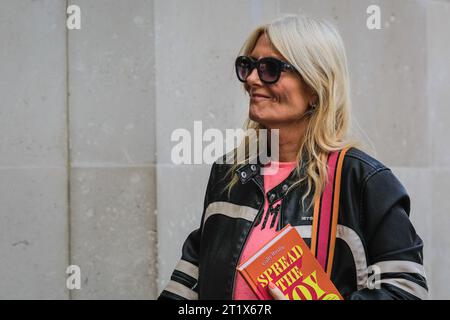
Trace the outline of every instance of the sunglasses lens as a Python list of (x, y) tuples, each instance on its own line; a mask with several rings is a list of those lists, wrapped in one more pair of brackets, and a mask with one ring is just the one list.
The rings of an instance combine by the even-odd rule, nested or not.
[[(264, 58), (255, 64), (258, 66), (258, 73), (261, 81), (265, 83), (271, 84), (277, 82), (280, 76), (281, 70), (280, 66), (276, 59), (270, 58)], [(252, 72), (255, 65), (254, 61), (250, 57), (242, 56), (237, 58), (235, 65), (238, 78), (241, 82), (246, 82), (248, 77)]]
[(278, 65), (274, 60), (270, 59), (261, 59), (259, 67), (259, 71), (260, 75), (262, 81), (270, 83), (275, 82), (277, 81), (280, 74), (280, 69)]
[(237, 75), (240, 81), (245, 82), (247, 78), (250, 74), (252, 70), (252, 61), (247, 57), (239, 57), (236, 61), (236, 69)]

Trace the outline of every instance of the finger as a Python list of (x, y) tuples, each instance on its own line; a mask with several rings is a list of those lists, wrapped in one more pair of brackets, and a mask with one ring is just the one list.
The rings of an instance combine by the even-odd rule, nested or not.
[(283, 295), (282, 291), (271, 282), (270, 282), (268, 286), (269, 286), (269, 292), (275, 300), (289, 300)]

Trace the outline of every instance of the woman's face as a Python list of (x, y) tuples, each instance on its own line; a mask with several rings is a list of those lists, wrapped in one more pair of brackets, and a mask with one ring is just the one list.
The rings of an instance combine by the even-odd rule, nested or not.
[[(249, 75), (245, 84), (245, 88), (250, 97), (249, 118), (263, 125), (267, 128), (279, 128), (288, 124), (292, 124), (302, 119), (304, 114), (309, 108), (312, 97), (299, 75), (292, 71), (282, 72), (279, 81), (274, 84), (266, 84), (260, 81), (256, 68)], [(276, 51), (270, 43), (266, 35), (262, 34), (259, 38), (250, 56), (258, 60), (264, 57), (274, 57), (279, 59), (285, 61), (281, 54)], [(261, 97), (257, 95), (266, 96)]]

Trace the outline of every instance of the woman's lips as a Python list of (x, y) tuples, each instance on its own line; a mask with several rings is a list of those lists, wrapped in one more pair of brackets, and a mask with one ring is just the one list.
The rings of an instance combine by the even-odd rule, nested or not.
[(262, 101), (271, 99), (271, 98), (266, 96), (260, 95), (252, 95), (251, 98), (252, 101)]

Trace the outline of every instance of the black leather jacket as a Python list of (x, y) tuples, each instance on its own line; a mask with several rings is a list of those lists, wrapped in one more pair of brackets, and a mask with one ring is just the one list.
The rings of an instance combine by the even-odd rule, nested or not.
[[(343, 166), (337, 236), (331, 278), (344, 299), (425, 299), (428, 293), (422, 255), (423, 243), (409, 220), (410, 199), (405, 189), (389, 168), (360, 150), (352, 147), (346, 154)], [(230, 197), (224, 189), (229, 180), (224, 178), (229, 166), (215, 162), (212, 167), (204, 202), (204, 208), (199, 228), (193, 231), (184, 242), (181, 259), (173, 271), (170, 281), (157, 299), (232, 299), (236, 276), (236, 267), (249, 232), (264, 208), (263, 178), (259, 173), (261, 166), (247, 164), (237, 170), (241, 181), (232, 189)], [(283, 198), (277, 231), (289, 223), (296, 228), (309, 246), (311, 236), (313, 206), (308, 210), (302, 207), (301, 198), (307, 188), (305, 183), (285, 192), (286, 188), (299, 179), (294, 170), (287, 179), (268, 193), (267, 198), (272, 203)]]

